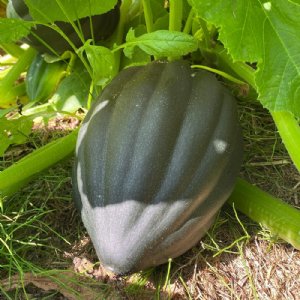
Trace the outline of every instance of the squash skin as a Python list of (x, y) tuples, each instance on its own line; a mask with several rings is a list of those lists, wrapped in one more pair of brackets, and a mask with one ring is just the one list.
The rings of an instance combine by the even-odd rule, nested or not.
[(108, 85), (88, 113), (79, 132), (73, 176), (74, 198), (101, 263), (116, 274), (126, 274), (164, 263), (170, 258), (178, 257), (196, 244), (210, 227), (217, 213), (232, 191), (242, 160), (242, 137), (239, 125), (235, 100), (217, 80), (214, 76), (204, 71), (193, 71), (183, 60), (169, 63), (152, 63), (146, 66), (125, 69)]
[[(59, 54), (69, 50), (73, 50), (69, 44), (59, 33), (48, 27), (41, 25), (37, 25), (32, 31), (33, 34), (30, 34), (22, 40), (33, 47), (41, 53), (48, 53), (52, 54), (54, 53), (37, 38), (34, 36), (36, 35), (52, 48)], [(91, 17), (93, 28), (95, 41), (105, 40), (114, 32), (119, 21), (120, 14), (119, 3), (115, 8), (101, 15), (96, 15)], [(30, 21), (32, 18), (29, 13), (29, 10), (24, 0), (9, 0), (7, 8), (7, 17), (12, 18), (19, 18)], [(72, 25), (66, 22), (58, 21), (55, 23), (68, 37), (74, 44), (78, 48), (82, 46), (82, 42), (73, 28)], [(86, 17), (79, 20), (82, 31), (86, 40), (92, 38), (90, 27), (90, 17)]]
[(41, 102), (47, 100), (52, 96), (61, 80), (66, 74), (66, 70), (67, 66), (66, 62), (62, 61), (58, 61), (51, 63), (47, 63), (42, 55), (38, 53), (32, 62), (26, 74), (25, 82), (27, 95), (30, 101)]

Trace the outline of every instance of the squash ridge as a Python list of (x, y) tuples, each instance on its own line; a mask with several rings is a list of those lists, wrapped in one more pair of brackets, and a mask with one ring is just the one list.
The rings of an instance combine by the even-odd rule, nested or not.
[[(166, 87), (167, 89), (161, 94), (154, 93), (148, 98), (147, 105), (145, 105), (145, 110), (138, 129), (137, 138), (134, 145), (133, 151), (134, 153), (132, 157), (136, 160), (139, 157), (135, 154), (143, 152), (143, 160), (145, 159), (148, 151), (148, 147), (145, 152), (143, 142), (148, 143), (148, 138), (144, 138), (145, 132), (149, 131), (149, 135), (153, 137), (153, 142), (158, 145), (159, 149), (163, 148), (159, 143), (164, 142), (166, 133), (164, 131), (165, 126), (170, 127), (171, 126), (165, 124), (168, 120), (163, 118), (158, 115), (154, 121), (149, 119), (149, 115), (151, 116), (155, 115), (157, 110), (161, 110), (164, 111), (169, 109), (172, 104), (172, 100), (171, 97), (165, 96), (170, 94), (170, 87)], [(157, 176), (163, 179), (165, 170), (168, 164), (166, 160), (172, 151), (172, 149), (176, 143), (178, 132), (175, 138), (172, 139), (168, 138), (172, 145), (164, 145), (167, 147), (163, 149), (165, 160), (158, 156), (162, 153), (155, 153), (153, 164), (153, 170), (150, 170), (147, 175), (148, 179), (155, 177), (155, 181), (160, 182)], [(152, 90), (160, 90), (164, 89), (166, 80), (169, 80), (170, 72), (177, 71), (177, 65), (175, 71), (174, 68), (170, 69), (170, 65), (163, 63), (157, 66), (160, 73), (159, 79), (155, 84)], [(154, 195), (157, 194), (157, 190), (161, 187), (158, 186), (150, 188), (151, 192), (148, 196), (152, 203)], [(180, 122), (182, 122), (184, 115), (181, 110), (179, 115), (175, 108), (171, 108), (171, 112), (178, 116), (177, 121), (180, 116)], [(133, 177), (129, 174), (135, 174), (136, 170), (134, 165), (132, 162), (131, 168), (128, 172), (128, 178)], [(158, 164), (157, 159), (165, 163), (159, 165), (159, 172), (156, 172), (155, 167)], [(152, 128), (156, 131), (149, 130), (149, 125), (152, 121), (156, 127)], [(125, 192), (126, 194), (126, 188), (131, 185), (128, 185), (128, 179), (124, 186)], [(152, 149), (149, 154), (154, 155)], [(159, 122), (164, 125), (162, 126), (156, 122)], [(180, 124), (175, 125), (180, 128)], [(175, 133), (173, 129), (171, 133)], [(185, 109), (187, 107), (182, 105)], [(148, 183), (152, 185), (152, 182)]]
[[(161, 183), (157, 190), (155, 197), (152, 202), (156, 204), (156, 203), (160, 202), (162, 198), (164, 202), (168, 202), (168, 201), (165, 196), (159, 194), (166, 194), (161, 191), (165, 189), (166, 181), (170, 175), (171, 164), (172, 165), (173, 165), (174, 159), (174, 154), (178, 146), (178, 141), (181, 137), (182, 131), (182, 127), (185, 122), (187, 117), (187, 113), (189, 109), (189, 106), (191, 102), (191, 97), (193, 89), (193, 87), (191, 84), (188, 88), (184, 85), (184, 93), (187, 95), (181, 101), (185, 103), (184, 110), (181, 115), (180, 122), (176, 135), (176, 137), (174, 138), (172, 147), (170, 149), (169, 154), (167, 158), (167, 162), (164, 169)], [(191, 70), (189, 65), (185, 64), (186, 65), (181, 65), (178, 67), (184, 68), (188, 71), (187, 77), (189, 77), (190, 76)], [(173, 194), (176, 192), (174, 191), (171, 193)], [(172, 198), (171, 194), (169, 198)], [(181, 74), (182, 77), (182, 71), (180, 74)]]
[[(185, 135), (187, 135), (187, 131), (191, 131), (191, 128), (189, 127), (190, 119), (189, 121), (186, 115), (179, 130), (177, 142), (170, 158), (171, 166), (169, 163), (169, 168), (167, 176), (162, 184), (170, 186), (170, 178), (174, 172), (180, 171), (172, 169), (172, 166), (176, 165), (177, 160), (183, 161), (183, 158), (179, 155), (186, 149), (182, 149), (183, 144), (190, 143), (189, 149), (195, 148), (195, 144), (186, 141)], [(190, 165), (190, 161), (186, 158), (185, 163), (180, 165), (186, 171), (178, 178), (177, 189), (173, 190), (171, 195), (169, 190), (165, 193), (169, 194), (170, 199), (172, 202), (175, 194), (181, 198), (190, 198), (190, 195), (184, 195), (185, 191), (182, 191), (181, 186), (186, 186), (187, 182), (190, 182), (198, 168), (198, 164), (193, 164), (190, 168), (186, 165)], [(195, 113), (195, 109), (191, 106), (196, 102), (199, 106), (203, 105), (203, 101), (199, 101), (199, 98), (194, 94), (198, 91), (193, 87), (199, 84), (199, 81), (203, 79), (200, 77), (198, 78), (194, 77), (192, 83), (194, 84), (190, 90), (191, 92), (190, 96), (189, 101), (190, 108), (188, 105), (186, 111), (188, 111), (189, 117), (191, 113)], [(205, 146), (211, 140), (211, 136), (213, 136), (215, 128), (218, 124), (215, 120), (212, 120), (209, 124), (210, 131), (208, 135), (205, 131), (205, 136), (206, 140), (204, 142)], [(196, 162), (199, 161), (199, 165), (203, 159), (202, 159), (207, 151), (207, 147), (198, 147)], [(216, 113), (221, 113), (221, 106), (217, 106), (218, 111)], [(200, 71), (198, 75), (202, 77), (202, 73), (205, 74), (204, 71)], [(200, 127), (199, 125), (198, 133), (201, 137)], [(191, 155), (191, 153), (186, 153), (187, 154), (184, 156)], [(178, 191), (178, 186), (182, 192)], [(219, 119), (215, 117), (210, 119)], [(161, 195), (158, 197), (166, 197)], [(202, 115), (198, 114), (199, 118)], [(179, 141), (182, 144), (178, 144)], [(193, 119), (193, 124), (195, 121)]]
[[(211, 153), (211, 149), (213, 146), (211, 139), (216, 136), (218, 131), (224, 132), (223, 124), (220, 122), (216, 122), (212, 132), (209, 133), (210, 139), (210, 143), (208, 147), (205, 147), (205, 152), (203, 153), (202, 158), (199, 162), (198, 166), (194, 170), (193, 175), (189, 179), (190, 184), (182, 186), (186, 186), (186, 190), (182, 194), (177, 194), (177, 199), (194, 198), (194, 201), (191, 201), (189, 207), (185, 207), (184, 215), (181, 215), (178, 219), (178, 225), (173, 224), (174, 231), (179, 227), (191, 216), (191, 212), (201, 205), (203, 201), (206, 201), (209, 196), (214, 190), (216, 186), (221, 185), (219, 183), (222, 179), (230, 161), (232, 154), (228, 155), (223, 155), (222, 160), (218, 159), (218, 164), (213, 168), (214, 162), (207, 160)], [(230, 126), (228, 132), (232, 132), (233, 140), (228, 145), (227, 151), (231, 151), (234, 147), (236, 142), (236, 137), (238, 134), (238, 127), (236, 126), (232, 129), (232, 125), (236, 122), (232, 121), (230, 123), (225, 125)], [(203, 186), (203, 183), (199, 183), (199, 179), (194, 178), (198, 176), (201, 169), (205, 171), (201, 174), (202, 178), (204, 176), (205, 180), (210, 182), (210, 188), (206, 185)], [(225, 103), (225, 99), (223, 98), (221, 109), (219, 110), (220, 116), (219, 114), (218, 119), (224, 119), (224, 114), (227, 111), (223, 107)], [(194, 195), (188, 195), (191, 194), (187, 190), (189, 190), (191, 185), (193, 185), (193, 182), (197, 182), (197, 191), (194, 192)], [(208, 174), (206, 173), (211, 172), (210, 169), (215, 169), (219, 171), (219, 172), (212, 174)], [(201, 194), (201, 202), (198, 198), (198, 194)], [(204, 195), (202, 190), (207, 190), (205, 189), (209, 188)], [(207, 168), (206, 164), (210, 165), (210, 168)], [(220, 92), (223, 92), (223, 87)], [(205, 163), (203, 166), (203, 160)], [(209, 176), (213, 178), (206, 177)]]
[[(134, 152), (133, 148), (136, 143), (136, 138), (140, 127), (135, 125), (140, 123), (144, 113), (144, 104), (148, 101), (143, 100), (138, 108), (140, 111), (136, 114), (131, 111), (128, 114), (128, 109), (133, 108), (134, 110), (137, 104), (134, 100), (138, 94), (143, 94), (147, 91), (149, 91), (149, 86), (142, 85), (145, 75), (149, 75), (149, 71), (144, 69), (144, 67), (140, 67), (133, 77), (131, 79), (130, 85), (125, 84), (114, 104), (113, 110), (110, 122), (107, 127), (108, 134), (107, 139), (107, 145), (108, 149), (105, 163), (109, 165), (108, 169), (109, 173), (106, 176), (108, 182), (104, 183), (109, 189), (108, 199), (115, 198), (113, 188), (117, 184), (118, 191), (122, 191), (121, 195), (117, 195), (122, 197), (126, 196), (124, 192), (124, 185), (128, 176), (128, 166), (130, 166)], [(120, 126), (120, 118), (127, 124), (126, 128), (119, 131), (122, 124)], [(118, 169), (115, 168), (116, 163), (120, 154), (123, 158), (122, 162), (118, 162)], [(151, 79), (151, 83), (157, 81), (157, 77), (153, 76)], [(114, 158), (109, 158), (111, 151), (114, 151)], [(125, 200), (120, 198), (117, 202)], [(153, 68), (150, 73), (156, 71)], [(126, 138), (125, 140), (123, 136), (125, 132)], [(123, 113), (124, 107), (127, 111)], [(121, 176), (117, 173), (121, 172)]]

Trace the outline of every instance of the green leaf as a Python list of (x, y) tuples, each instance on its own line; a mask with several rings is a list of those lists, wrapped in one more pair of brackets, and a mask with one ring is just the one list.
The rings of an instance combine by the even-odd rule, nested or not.
[(287, 0), (297, 5), (300, 5), (300, 0)]
[(230, 53), (234, 60), (253, 62), (257, 62), (260, 57), (263, 50), (262, 45), (263, 30), (262, 26), (262, 11), (260, 3), (256, 0), (224, 1), (220, 0), (212, 1), (213, 0), (205, 1), (190, 0), (193, 6), (202, 18), (219, 28), (219, 38)]
[(1, 139), (0, 148), (0, 157), (4, 155), (5, 152), (10, 145), (17, 144), (22, 144), (26, 142), (31, 131), (33, 122), (32, 118), (26, 117), (22, 117), (18, 119), (12, 120), (8, 120), (4, 117), (3, 117), (1, 118), (0, 119), (0, 141)]
[(76, 63), (71, 74), (63, 79), (52, 97), (49, 101), (52, 103), (56, 110), (61, 111), (73, 113), (77, 111), (80, 107), (86, 107), (90, 89), (91, 79), (86, 69), (80, 62), (81, 61), (76, 61)]
[(135, 48), (130, 58), (125, 56), (122, 60), (121, 69), (126, 68), (132, 66), (136, 66), (145, 65), (151, 62), (151, 56), (150, 56), (140, 49), (139, 48)]
[(154, 21), (163, 16), (168, 15), (167, 8), (166, 10), (164, 1), (158, 0), (151, 0), (150, 2), (151, 10), (153, 15), (153, 19)]
[(202, 18), (216, 26), (219, 30), (219, 38), (232, 57), (234, 61), (257, 62), (257, 70), (255, 74), (256, 87), (259, 94), (259, 98), (263, 105), (271, 111), (289, 111), (300, 117), (300, 51), (300, 6), (293, 1), (280, 0), (274, 1), (249, 0), (231, 1), (204, 1), (190, 0), (190, 2)]
[[(134, 44), (132, 44), (126, 43), (123, 51), (126, 57), (129, 57), (127, 58), (131, 59), (134, 51), (134, 49), (136, 45)], [(131, 28), (130, 28), (126, 36), (126, 40), (127, 42), (132, 40), (133, 42), (136, 39), (135, 34), (135, 30)]]
[(93, 79), (95, 84), (101, 86), (105, 85), (107, 82), (113, 78), (117, 71), (115, 65), (115, 57), (111, 50), (103, 46), (99, 46), (89, 45), (89, 41), (79, 50), (83, 50), (86, 52), (87, 58), (92, 68), (93, 72)]
[(161, 30), (141, 35), (142, 36), (135, 37), (134, 30), (130, 29), (126, 37), (126, 43), (120, 47), (125, 47), (125, 55), (131, 57), (129, 56), (136, 45), (137, 46), (149, 55), (153, 55), (159, 57), (173, 57), (185, 55), (196, 50), (198, 46), (197, 40), (193, 36), (180, 32), (175, 31), (171, 32), (167, 30)]
[(9, 43), (15, 42), (19, 40), (19, 39), (28, 35), (32, 26), (34, 26), (34, 22), (25, 21), (17, 19), (14, 19), (0, 18), (0, 44)]
[(157, 30), (167, 30), (169, 25), (169, 15), (164, 15), (164, 16), (159, 18), (154, 22), (153, 27), (154, 31)]
[(286, 1), (272, 2), (272, 7), (270, 11), (264, 10), (265, 16), (263, 43), (264, 52), (262, 55), (262, 62), (258, 64), (258, 71), (256, 74), (256, 84), (258, 88), (259, 98), (264, 105), (272, 111), (290, 111), (300, 118), (300, 39), (300, 6), (290, 4)]
[[(151, 56), (146, 53), (139, 48), (137, 47), (129, 47), (124, 49), (124, 54), (126, 54), (122, 60), (121, 65), (121, 69), (131, 66), (135, 66), (144, 65), (151, 62)], [(143, 24), (139, 24), (141, 25), (136, 26), (134, 30), (135, 31), (131, 30), (128, 32), (132, 32), (134, 38), (135, 35), (139, 36), (144, 34), (147, 33), (147, 29), (145, 25)]]
[(36, 20), (42, 22), (47, 23), (51, 23), (55, 21), (67, 21), (71, 20), (73, 21), (77, 19), (92, 15), (102, 14), (110, 10), (117, 4), (117, 0), (87, 0), (47, 0), (24, 0), (29, 8), (31, 16)]

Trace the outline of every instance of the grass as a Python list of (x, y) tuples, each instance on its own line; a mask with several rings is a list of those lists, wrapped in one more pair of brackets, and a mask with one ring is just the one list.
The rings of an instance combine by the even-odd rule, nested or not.
[[(73, 205), (71, 193), (71, 178), (72, 158), (51, 169), (4, 203), (0, 210), (0, 299), (267, 299), (297, 299), (300, 288), (300, 252), (273, 236), (270, 232), (228, 206), (224, 206), (207, 235), (190, 251), (164, 265), (122, 278), (117, 278), (103, 269), (99, 263), (90, 240)], [(292, 164), (279, 137), (269, 114), (256, 103), (249, 101), (241, 101), (239, 107), (245, 142), (245, 155), (241, 176), (276, 196), (281, 198), (299, 208), (300, 176)], [(35, 147), (45, 143), (57, 134), (53, 131), (38, 132), (29, 144), (11, 147), (0, 164), (0, 170), (17, 160)]]

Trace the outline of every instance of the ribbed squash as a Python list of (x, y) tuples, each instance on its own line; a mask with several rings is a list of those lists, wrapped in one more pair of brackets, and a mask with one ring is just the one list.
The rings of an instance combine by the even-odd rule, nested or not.
[(217, 213), (232, 191), (242, 160), (242, 139), (239, 125), (235, 100), (214, 76), (204, 71), (192, 71), (188, 64), (182, 61), (169, 63), (156, 62), (145, 66), (126, 68), (107, 86), (87, 115), (79, 132), (73, 178), (74, 196), (84, 222), (100, 260), (107, 268), (118, 274), (125, 274), (161, 264), (172, 258), (179, 256), (196, 244), (212, 224)]
[[(116, 7), (108, 12), (101, 15), (96, 15), (91, 17), (93, 31), (92, 35), (91, 30), (90, 18), (86, 17), (79, 20), (81, 29), (84, 36), (85, 40), (93, 38), (97, 41), (106, 39), (113, 33), (118, 23), (120, 14), (119, 9), (119, 4)], [(42, 53), (46, 52), (51, 53), (53, 52), (51, 48), (59, 54), (72, 49), (70, 45), (59, 33), (48, 27), (41, 25), (37, 25), (35, 29), (32, 29), (32, 34), (25, 38), (24, 41)], [(24, 0), (9, 0), (7, 7), (7, 17), (12, 18), (20, 18), (24, 20), (33, 20), (29, 13), (29, 10)], [(77, 48), (82, 46), (82, 42), (75, 31), (71, 24), (66, 22), (59, 21), (55, 23), (68, 37), (74, 44)]]
[(66, 72), (67, 65), (65, 61), (57, 61), (50, 63), (46, 62), (43, 56), (38, 53), (32, 62), (26, 74), (25, 82), (27, 95), (30, 101), (34, 101), (38, 102), (41, 101), (48, 100), (55, 91), (61, 79), (65, 76)]

